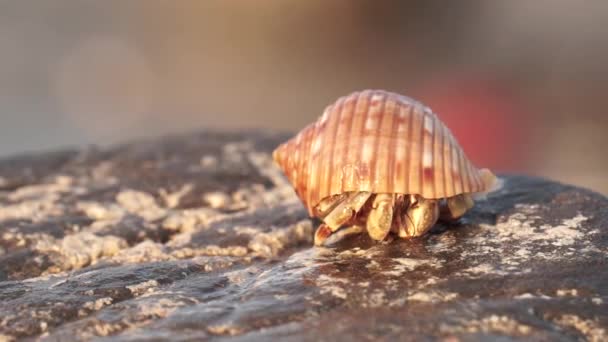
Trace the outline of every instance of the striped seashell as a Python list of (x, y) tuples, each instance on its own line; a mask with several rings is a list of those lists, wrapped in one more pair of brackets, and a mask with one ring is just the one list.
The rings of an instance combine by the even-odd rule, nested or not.
[(480, 193), (490, 191), (496, 177), (487, 169), (478, 169), (469, 161), (451, 132), (427, 106), (410, 98), (394, 93), (381, 90), (365, 90), (342, 97), (327, 107), (319, 119), (306, 127), (293, 138), (279, 146), (273, 153), (274, 160), (281, 167), (311, 215), (315, 206), (326, 197), (351, 191), (366, 191), (374, 193), (389, 193), (416, 194), (428, 199), (446, 198), (465, 193)]

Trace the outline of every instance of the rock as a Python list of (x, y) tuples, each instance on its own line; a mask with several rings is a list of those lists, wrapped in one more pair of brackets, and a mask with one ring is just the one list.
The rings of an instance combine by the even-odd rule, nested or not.
[(522, 176), (504, 176), (505, 187), (479, 203), (459, 223), (436, 226), (428, 235), (414, 240), (375, 244), (364, 235), (348, 237), (327, 248), (312, 248), (313, 222), (281, 174), (272, 164), (270, 152), (286, 135), (245, 132), (225, 133), (205, 132), (195, 135), (135, 143), (103, 150), (94, 149), (18, 157), (0, 163), (0, 340), (39, 338), (52, 341), (97, 339), (120, 340), (352, 340), (581, 340), (600, 341), (608, 339), (608, 199), (596, 193), (546, 180)]

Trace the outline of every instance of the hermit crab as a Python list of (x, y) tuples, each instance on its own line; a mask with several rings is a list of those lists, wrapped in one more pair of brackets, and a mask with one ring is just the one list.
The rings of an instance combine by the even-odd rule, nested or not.
[(378, 241), (386, 240), (391, 231), (403, 239), (424, 235), (439, 220), (457, 220), (474, 205), (474, 196), (486, 193), (496, 188), (497, 178), (488, 169), (477, 169), (468, 159), (452, 133), (426, 105), (402, 95), (382, 90), (364, 90), (342, 97), (327, 107), (319, 119), (306, 127), (294, 137), (277, 147), (273, 154), (273, 159), (286, 175), (309, 214), (322, 220), (314, 236), (314, 245), (321, 245), (334, 233), (343, 228), (352, 232), (367, 232), (372, 239)]

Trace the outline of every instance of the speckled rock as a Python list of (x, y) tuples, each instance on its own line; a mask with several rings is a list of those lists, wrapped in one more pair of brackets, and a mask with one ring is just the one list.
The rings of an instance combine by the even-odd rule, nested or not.
[(324, 340), (509, 340), (608, 341), (608, 199), (592, 192), (537, 178), (505, 176), (505, 187), (482, 201), (457, 224), (438, 225), (425, 237), (375, 244), (365, 234), (345, 238), (326, 248), (312, 248), (312, 235), (316, 222), (312, 222), (281, 173), (273, 165), (269, 152), (286, 136), (251, 132), (208, 133), (137, 143), (106, 149), (58, 152), (39, 156), (26, 156), (0, 161), (0, 341), (17, 339), (68, 340), (225, 340), (240, 341), (277, 339), (313, 341)]

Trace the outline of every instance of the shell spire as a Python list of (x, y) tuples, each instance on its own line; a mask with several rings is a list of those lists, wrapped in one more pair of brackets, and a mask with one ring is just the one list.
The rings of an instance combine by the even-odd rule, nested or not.
[(492, 190), (497, 178), (487, 169), (477, 169), (466, 156), (452, 133), (427, 106), (410, 98), (394, 93), (381, 90), (365, 90), (342, 97), (326, 108), (319, 119), (302, 130), (296, 136), (279, 146), (273, 153), (274, 160), (280, 166), (311, 214), (315, 206), (326, 197), (350, 191), (366, 191), (374, 193), (389, 193), (416, 194), (428, 199), (446, 198), (465, 193), (484, 193)]

